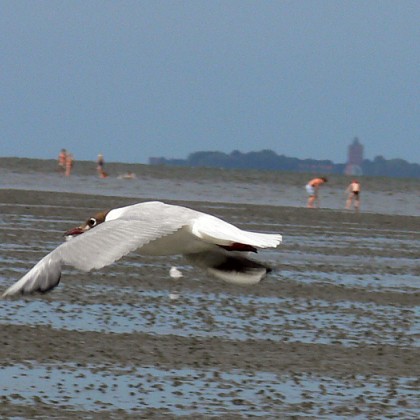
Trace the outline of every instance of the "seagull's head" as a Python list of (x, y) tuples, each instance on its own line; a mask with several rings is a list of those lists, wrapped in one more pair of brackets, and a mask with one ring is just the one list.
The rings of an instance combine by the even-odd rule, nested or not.
[(81, 225), (77, 227), (71, 229), (64, 233), (66, 240), (68, 240), (74, 237), (86, 232), (100, 224), (104, 222), (109, 211), (104, 211), (102, 212), (96, 213), (95, 215), (89, 218)]

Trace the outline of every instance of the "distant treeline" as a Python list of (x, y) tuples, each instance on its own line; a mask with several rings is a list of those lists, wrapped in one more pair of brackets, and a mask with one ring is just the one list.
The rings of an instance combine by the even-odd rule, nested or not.
[[(217, 151), (200, 151), (191, 154), (185, 159), (149, 158), (149, 164), (177, 166), (200, 167), (210, 167), (238, 169), (278, 170), (296, 172), (310, 172), (320, 174), (344, 174), (347, 164), (336, 164), (329, 160), (301, 159), (279, 155), (271, 150), (264, 150), (256, 152), (243, 153), (236, 150), (228, 154)], [(371, 160), (365, 159), (361, 166), (362, 174), (370, 176), (381, 176), (411, 178), (420, 178), (420, 164), (410, 163), (402, 159), (392, 159), (386, 160), (382, 156), (378, 156)]]

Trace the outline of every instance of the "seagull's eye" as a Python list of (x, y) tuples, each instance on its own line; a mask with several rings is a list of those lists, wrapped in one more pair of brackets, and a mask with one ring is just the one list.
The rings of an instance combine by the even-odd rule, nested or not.
[(92, 227), (96, 226), (97, 222), (95, 218), (90, 218), (87, 223), (90, 228), (92, 228)]

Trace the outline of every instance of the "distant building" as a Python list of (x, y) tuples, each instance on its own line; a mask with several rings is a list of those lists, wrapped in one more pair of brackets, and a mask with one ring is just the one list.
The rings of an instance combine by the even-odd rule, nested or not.
[(360, 143), (358, 137), (354, 138), (353, 142), (348, 148), (348, 164), (356, 165), (361, 166), (361, 165), (363, 161), (363, 152), (364, 148), (362, 144)]
[(346, 166), (344, 171), (346, 175), (362, 175), (362, 171), (361, 167), (363, 160), (363, 156), (364, 146), (360, 143), (358, 138), (355, 137), (352, 144), (349, 145), (348, 150), (348, 157)]

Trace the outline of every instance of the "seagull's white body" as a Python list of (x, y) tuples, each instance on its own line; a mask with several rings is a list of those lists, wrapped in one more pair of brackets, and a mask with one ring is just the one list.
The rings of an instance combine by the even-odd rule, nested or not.
[(264, 277), (268, 270), (265, 266), (239, 255), (239, 251), (257, 250), (255, 248), (275, 248), (281, 243), (282, 237), (277, 234), (255, 233), (242, 230), (216, 217), (184, 207), (171, 205), (159, 202), (146, 202), (112, 210), (104, 214), (104, 219), (96, 225), (96, 219), (93, 226), (83, 228), (83, 233), (60, 245), (45, 257), (17, 282), (6, 290), (3, 296), (49, 291), (59, 283), (63, 265), (69, 265), (84, 271), (101, 268), (110, 264), (135, 250), (144, 255), (161, 256), (182, 254), (192, 263), (204, 268), (214, 276), (233, 283), (256, 283)]

